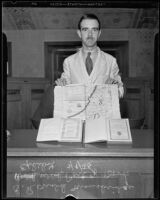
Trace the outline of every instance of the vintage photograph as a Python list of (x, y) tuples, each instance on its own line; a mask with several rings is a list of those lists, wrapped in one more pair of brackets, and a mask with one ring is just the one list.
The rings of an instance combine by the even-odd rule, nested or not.
[(3, 154), (4, 161), (2, 165), (4, 172), (2, 192), (3, 198), (15, 198), (80, 199), (116, 199), (157, 198), (158, 190), (159, 170), (157, 158), (159, 154), (158, 147), (159, 130), (157, 124), (158, 120), (156, 107), (158, 102), (156, 96), (158, 76), (159, 52), (159, 14), (158, 1), (130, 1), (130, 5), (127, 1), (78, 1), (2, 1), (2, 15), (2, 85), (1, 89), (3, 134), (2, 138)]

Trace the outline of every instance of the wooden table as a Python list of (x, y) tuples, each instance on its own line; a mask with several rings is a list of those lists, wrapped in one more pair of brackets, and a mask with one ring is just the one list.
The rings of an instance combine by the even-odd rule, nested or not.
[(142, 198), (153, 197), (153, 193), (154, 189), (153, 185), (154, 173), (154, 159), (153, 142), (154, 134), (153, 130), (131, 130), (132, 138), (133, 142), (131, 146), (113, 146), (109, 147), (104, 143), (98, 143), (86, 146), (81, 144), (75, 145), (71, 143), (67, 145), (51, 143), (49, 144), (36, 142), (37, 130), (12, 130), (11, 135), (7, 143), (7, 197), (48, 198), (54, 198), (63, 199), (69, 194), (74, 195), (77, 199), (81, 198), (82, 199), (88, 198), (92, 199), (121, 198)]

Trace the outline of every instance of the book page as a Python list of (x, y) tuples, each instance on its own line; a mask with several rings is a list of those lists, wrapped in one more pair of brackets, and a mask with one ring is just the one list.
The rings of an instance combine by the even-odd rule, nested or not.
[(61, 137), (60, 141), (65, 142), (81, 142), (82, 140), (82, 123), (81, 119), (69, 118), (65, 119), (63, 119), (63, 125), (61, 133)]
[(50, 118), (46, 119), (41, 119), (40, 125), (38, 131), (38, 133), (36, 141), (58, 141), (60, 138), (60, 133), (62, 129), (62, 119), (58, 118)]
[(85, 93), (85, 85), (81, 84), (69, 84), (71, 85), (67, 85), (64, 87), (63, 88), (64, 101), (85, 101), (86, 98)]
[(101, 84), (103, 85), (89, 86), (86, 89), (87, 96), (88, 95), (90, 95), (94, 90), (94, 92), (89, 101), (90, 101), (87, 107), (86, 108), (86, 119), (94, 119), (102, 117), (105, 117), (110, 119), (115, 118), (121, 118), (120, 111), (119, 100), (118, 93), (118, 89), (117, 85), (113, 84), (111, 85)]
[(128, 142), (131, 141), (131, 136), (129, 124), (128, 119), (113, 119), (109, 120), (106, 120), (106, 125), (109, 127), (107, 127), (109, 131), (108, 138), (109, 141), (117, 141), (126, 142), (124, 141)]
[(85, 96), (86, 94), (84, 85), (72, 84), (73, 85), (68, 85), (63, 87), (59, 86), (56, 86), (54, 90), (54, 111), (53, 116), (56, 117), (65, 117), (63, 118), (69, 117), (73, 117), (83, 119), (85, 119), (85, 111), (84, 113), (85, 107), (85, 101), (86, 97)]
[(90, 119), (86, 120), (85, 127), (84, 143), (88, 143), (101, 141), (107, 141), (107, 136), (106, 132), (105, 119), (106, 118), (102, 117), (98, 119)]
[(59, 117), (70, 117), (79, 118), (83, 120), (88, 119), (97, 119), (101, 117), (104, 117), (112, 119), (113, 118), (121, 118), (120, 111), (118, 92), (118, 88), (117, 85), (105, 85), (107, 84), (99, 85), (83, 85), (73, 84), (65, 86), (61, 87), (62, 86), (56, 86), (54, 90), (54, 117), (58, 116)]

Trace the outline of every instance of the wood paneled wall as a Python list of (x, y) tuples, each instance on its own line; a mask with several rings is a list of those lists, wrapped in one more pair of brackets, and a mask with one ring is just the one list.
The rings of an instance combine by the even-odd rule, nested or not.
[(125, 93), (124, 97), (121, 101), (122, 107), (121, 112), (122, 118), (125, 118), (126, 117), (130, 119), (143, 119), (144, 117), (144, 126), (147, 128), (154, 128), (154, 89), (153, 80), (140, 78), (127, 78), (123, 81), (124, 83)]
[(45, 91), (46, 87), (49, 85), (49, 81), (45, 79), (37, 78), (33, 79), (33, 78), (26, 79), (20, 78), (9, 78), (7, 82), (7, 129), (11, 129), (15, 128), (18, 129), (23, 128), (30, 128), (32, 127), (31, 120), (30, 120), (40, 101), (42, 96)]

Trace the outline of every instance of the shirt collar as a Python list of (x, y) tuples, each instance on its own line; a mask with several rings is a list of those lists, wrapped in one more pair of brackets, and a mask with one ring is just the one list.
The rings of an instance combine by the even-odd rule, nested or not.
[(82, 49), (81, 49), (83, 54), (88, 54), (88, 52), (91, 52), (91, 54), (97, 53), (98, 51), (98, 47), (95, 47), (93, 50), (89, 51), (91, 50), (87, 50), (82, 47)]
[(94, 57), (98, 54), (99, 48), (97, 47), (92, 50), (93, 51), (85, 50), (82, 46), (81, 51), (83, 56), (86, 57), (89, 51), (90, 53), (91, 51), (91, 58), (93, 56)]

